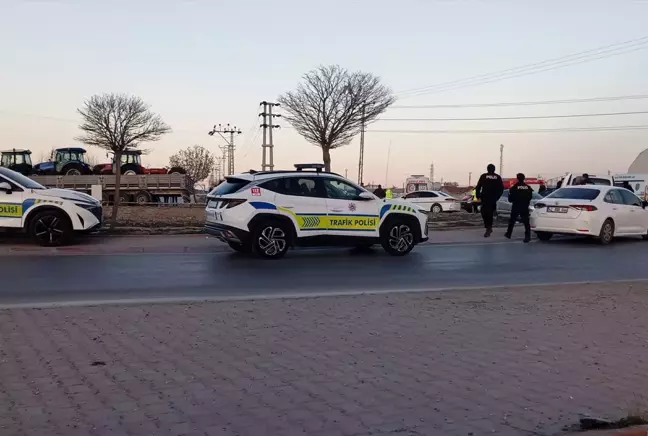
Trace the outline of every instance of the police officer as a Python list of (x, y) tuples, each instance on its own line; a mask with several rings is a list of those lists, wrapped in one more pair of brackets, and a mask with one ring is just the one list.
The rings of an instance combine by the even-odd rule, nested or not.
[(387, 199), (391, 199), (393, 198), (393, 194), (391, 189), (389, 188), (387, 188), (385, 192), (385, 198)]
[(380, 184), (379, 184), (377, 188), (374, 190), (373, 194), (377, 196), (378, 198), (383, 199), (385, 198), (386, 193), (385, 191)]
[(529, 204), (531, 203), (533, 190), (530, 186), (525, 183), (525, 175), (518, 172), (517, 177), (518, 182), (511, 187), (509, 191), (509, 195), (508, 199), (512, 206), (507, 232), (505, 233), (505, 237), (510, 239), (512, 234), (513, 229), (518, 217), (520, 217), (525, 229), (524, 243), (530, 242)]
[(496, 208), (496, 204), (503, 192), (504, 188), (502, 179), (499, 175), (495, 173), (495, 167), (492, 163), (487, 166), (487, 172), (481, 175), (475, 189), (477, 198), (481, 203), (481, 213), (486, 231), (483, 237), (489, 237), (492, 233), (493, 220), (494, 212)]

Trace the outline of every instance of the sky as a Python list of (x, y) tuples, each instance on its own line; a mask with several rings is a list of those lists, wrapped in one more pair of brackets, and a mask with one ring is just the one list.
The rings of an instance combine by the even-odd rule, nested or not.
[[(648, 43), (641, 50), (518, 77), (407, 97), (402, 91), (426, 87), (530, 64), (647, 36), (648, 1), (614, 0), (400, 0), (353, 0), (197, 1), (145, 0), (100, 2), (88, 0), (0, 1), (0, 148), (31, 148), (35, 162), (55, 147), (76, 145), (79, 120), (76, 110), (89, 96), (110, 91), (140, 96), (172, 127), (174, 132), (148, 147), (153, 151), (142, 159), (146, 166), (167, 166), (170, 154), (197, 143), (218, 154), (222, 139), (206, 135), (214, 124), (234, 124), (244, 132), (236, 137), (236, 171), (261, 168), (261, 139), (258, 116), (260, 100), (275, 101), (282, 93), (295, 89), (304, 73), (320, 65), (336, 64), (353, 71), (359, 70), (375, 74), (399, 96), (394, 106), (471, 104), (572, 99), (648, 94)], [(454, 133), (436, 134), (377, 132), (371, 130), (517, 130), (609, 126), (648, 125), (648, 114), (583, 118), (477, 121), (378, 121), (368, 127), (365, 142), (365, 181), (400, 186), (408, 174), (427, 174), (433, 162), (436, 180), (467, 182), (471, 171), (474, 179), (491, 162), (499, 165), (500, 144), (504, 144), (504, 176), (512, 177), (518, 172), (549, 177), (569, 172), (624, 173), (638, 153), (648, 147), (648, 130), (521, 133)], [(390, 108), (382, 118), (475, 118), (648, 111), (648, 99), (558, 105), (415, 109)], [(279, 119), (282, 128), (274, 132), (275, 167), (290, 169), (296, 162), (321, 162), (321, 152)], [(332, 152), (332, 170), (357, 179), (359, 144), (358, 137), (350, 144)], [(105, 152), (88, 148), (97, 159), (105, 160)]]

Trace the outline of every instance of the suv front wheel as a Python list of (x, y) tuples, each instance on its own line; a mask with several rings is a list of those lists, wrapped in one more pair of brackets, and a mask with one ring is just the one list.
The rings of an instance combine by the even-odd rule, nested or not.
[(380, 239), (383, 249), (389, 254), (393, 256), (402, 256), (408, 254), (414, 247), (416, 243), (414, 231), (411, 226), (406, 220), (394, 219), (384, 225), (381, 231)]
[(253, 233), (252, 244), (255, 253), (261, 257), (269, 259), (278, 259), (284, 256), (288, 250), (290, 243), (290, 229), (287, 224), (274, 220), (272, 221), (262, 222), (257, 225)]

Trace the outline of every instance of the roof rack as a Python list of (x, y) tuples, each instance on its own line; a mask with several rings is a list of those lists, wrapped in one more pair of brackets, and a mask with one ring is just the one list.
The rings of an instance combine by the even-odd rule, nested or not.
[(318, 172), (320, 172), (325, 168), (325, 164), (315, 163), (305, 163), (303, 164), (295, 164), (294, 167), (295, 167), (297, 171), (301, 171), (305, 169), (314, 169)]

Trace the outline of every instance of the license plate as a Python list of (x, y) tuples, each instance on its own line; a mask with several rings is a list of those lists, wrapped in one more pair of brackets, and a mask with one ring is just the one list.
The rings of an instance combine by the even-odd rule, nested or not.
[(566, 213), (568, 212), (568, 208), (566, 207), (547, 207), (547, 211), (550, 213)]

